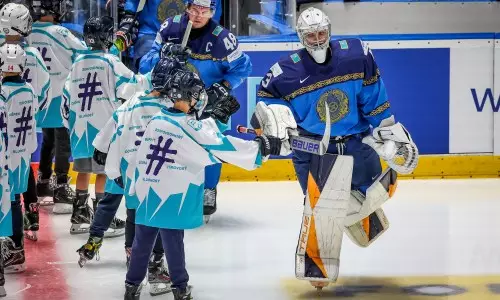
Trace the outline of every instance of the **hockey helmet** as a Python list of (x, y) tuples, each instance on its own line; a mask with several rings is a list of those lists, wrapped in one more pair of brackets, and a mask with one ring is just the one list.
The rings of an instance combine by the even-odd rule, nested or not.
[(83, 32), (85, 42), (88, 47), (95, 49), (107, 49), (113, 45), (114, 35), (114, 29), (113, 18), (106, 16), (102, 16), (100, 17), (91, 17), (85, 22)]
[(327, 56), (327, 52), (329, 48), (331, 33), (331, 23), (329, 17), (322, 11), (316, 8), (310, 7), (301, 13), (298, 19), (296, 29), (298, 35), (301, 43), (317, 63), (325, 63)]
[(7, 3), (0, 11), (0, 23), (1, 31), (6, 35), (11, 35), (27, 37), (31, 33), (32, 27), (32, 18), (29, 9), (25, 6), (21, 4), (11, 3)]
[(25, 52), (21, 46), (17, 44), (9, 44), (5, 43), (4, 45), (0, 47), (0, 66), (2, 72), (7, 72), (22, 73), (25, 67), (26, 63), (27, 57)]
[(210, 8), (213, 12), (214, 11), (217, 9), (217, 5), (215, 0), (187, 0), (186, 3), (188, 5), (196, 5), (198, 6)]

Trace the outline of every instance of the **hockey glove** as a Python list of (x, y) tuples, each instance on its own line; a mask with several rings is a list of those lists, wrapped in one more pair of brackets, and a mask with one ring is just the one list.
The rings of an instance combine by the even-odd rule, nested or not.
[(190, 57), (191, 51), (189, 48), (182, 48), (182, 45), (178, 44), (170, 43), (165, 43), (162, 47), (160, 54), (160, 58), (172, 57), (176, 57), (180, 62), (185, 62)]
[(226, 97), (215, 103), (215, 104), (210, 114), (211, 117), (225, 124), (227, 124), (230, 117), (232, 115), (238, 111), (240, 107), (240, 105), (235, 97), (228, 95), (228, 97)]
[(115, 44), (120, 51), (123, 51), (129, 48), (137, 40), (138, 34), (139, 23), (133, 14), (129, 12), (125, 12), (123, 18), (120, 23), (118, 31), (116, 32), (116, 36), (117, 40)]
[(102, 166), (105, 165), (107, 157), (107, 153), (100, 152), (99, 150), (95, 149), (93, 154), (93, 158), (94, 160), (97, 164)]
[(265, 158), (266, 158), (270, 155), (280, 155), (281, 151), (281, 145), (282, 143), (280, 139), (276, 137), (267, 135), (261, 135), (254, 138), (254, 140), (258, 142), (260, 147), (261, 155)]
[(208, 104), (210, 107), (214, 107), (217, 102), (222, 101), (230, 96), (230, 90), (225, 84), (221, 83), (214, 83), (211, 87), (207, 89), (208, 100)]
[(123, 189), (124, 187), (123, 178), (121, 176), (116, 178), (115, 177), (114, 181), (119, 187)]

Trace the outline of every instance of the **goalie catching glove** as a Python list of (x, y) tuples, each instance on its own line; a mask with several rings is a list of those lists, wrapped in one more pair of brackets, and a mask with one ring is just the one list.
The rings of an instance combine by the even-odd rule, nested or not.
[(281, 140), (281, 146), (280, 155), (285, 156), (291, 154), (290, 136), (294, 135), (297, 136), (297, 125), (292, 112), (291, 112), (290, 108), (284, 105), (276, 104), (267, 105), (263, 102), (258, 102), (250, 122), (252, 127), (259, 133), (276, 137)]
[(135, 18), (134, 14), (126, 11), (124, 16), (120, 23), (118, 31), (116, 33), (116, 40), (115, 44), (117, 48), (121, 51), (125, 50), (132, 46), (132, 45), (136, 40), (138, 36), (138, 32), (139, 24), (138, 20)]
[(391, 116), (380, 123), (379, 127), (374, 128), (372, 136), (365, 137), (363, 140), (364, 143), (372, 147), (382, 159), (386, 161), (390, 168), (401, 174), (409, 174), (413, 172), (418, 162), (419, 152), (409, 133), (401, 123), (395, 123), (394, 116)]

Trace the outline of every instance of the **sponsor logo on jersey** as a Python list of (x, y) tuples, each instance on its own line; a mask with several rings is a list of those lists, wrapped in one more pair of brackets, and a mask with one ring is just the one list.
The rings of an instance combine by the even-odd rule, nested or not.
[(180, 23), (181, 17), (181, 15), (177, 15), (173, 18), (173, 22), (176, 23)]
[(201, 130), (202, 126), (202, 123), (194, 119), (189, 119), (187, 122), (188, 125), (196, 131), (197, 131)]
[(301, 60), (299, 55), (296, 53), (295, 53), (291, 55), (291, 58), (294, 63), (297, 63), (301, 61), (299, 60)]
[[(185, 10), (185, 6), (183, 1), (181, 0), (162, 0), (158, 6), (157, 11), (157, 19), (162, 23), (167, 19), (174, 16), (178, 17), (178, 21), (175, 23), (179, 23), (180, 19), (180, 14)], [(162, 28), (160, 28), (160, 32)]]
[(335, 123), (344, 118), (349, 112), (349, 100), (346, 94), (342, 90), (338, 89), (333, 89), (335, 90), (330, 90), (322, 94), (316, 106), (316, 110), (321, 121), (326, 122), (325, 106), (325, 102), (328, 104), (330, 112), (331, 124)]
[(341, 49), (346, 50), (348, 49), (348, 44), (346, 40), (341, 40), (340, 42), (339, 40), (340, 47)]
[(219, 36), (220, 32), (221, 33), (223, 29), (221, 26), (217, 26), (213, 31), (212, 34), (215, 36)]

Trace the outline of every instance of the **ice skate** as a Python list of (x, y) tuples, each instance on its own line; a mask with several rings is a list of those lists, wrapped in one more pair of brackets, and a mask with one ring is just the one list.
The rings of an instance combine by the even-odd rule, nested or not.
[(60, 184), (56, 184), (54, 191), (54, 203), (53, 214), (68, 214), (72, 213), (73, 204), (76, 197), (75, 193), (68, 183), (69, 179), (68, 177), (68, 182)]
[(172, 288), (172, 292), (174, 296), (174, 300), (189, 300), (193, 299), (191, 295), (192, 286), (186, 286), (188, 287), (184, 290), (181, 290), (177, 288)]
[(78, 263), (81, 268), (85, 265), (87, 261), (92, 260), (95, 256), (97, 261), (99, 260), (99, 250), (102, 245), (103, 239), (98, 237), (94, 237), (90, 236), (86, 244), (85, 244), (76, 251), (79, 253), (80, 258), (78, 262)]
[(4, 266), (4, 262), (1, 254), (0, 256), (0, 297), (5, 297), (7, 294), (4, 286), (5, 286)]
[(138, 285), (138, 286), (126, 283), (125, 285), (126, 291), (125, 290), (124, 300), (139, 300), (140, 298), (140, 294), (142, 289), (142, 285)]
[(322, 291), (323, 288), (327, 287), (330, 283), (331, 282), (319, 281), (310, 281), (311, 285), (317, 289), (317, 291)]
[(1, 254), (3, 258), (4, 264), (3, 263), (5, 274), (19, 273), (26, 270), (25, 261), (25, 255), (23, 242), (20, 247), (16, 247), (14, 243), (11, 238), (7, 237), (1, 241)]
[(88, 193), (83, 194), (77, 194), (77, 198), (73, 205), (73, 213), (71, 219), (72, 224), (70, 230), (70, 234), (77, 234), (88, 233), (90, 228), (91, 223), (93, 218), (93, 212), (92, 208), (88, 205), (87, 201), (89, 197)]
[[(122, 220), (116, 217), (114, 217), (108, 229), (104, 234), (104, 238), (109, 238), (123, 236), (125, 233), (125, 221)], [(97, 210), (98, 203), (96, 199), (92, 199), (94, 212), (98, 211)]]
[(125, 247), (126, 260), (126, 264), (127, 268), (128, 269), (130, 262), (131, 255), (132, 249), (131, 247)]
[(203, 211), (204, 216), (203, 216), (205, 224), (206, 224), (210, 221), (211, 215), (215, 213), (217, 209), (216, 200), (217, 194), (217, 190), (218, 189), (215, 188), (211, 189), (205, 189), (204, 192), (204, 213)]
[(24, 216), (23, 215), (24, 225), (25, 237), (30, 240), (35, 241), (39, 240), (38, 239), (39, 221), (39, 208), (40, 204), (38, 203), (31, 203), (29, 206), (28, 210), (26, 210)]
[(158, 260), (154, 258), (157, 255), (153, 255), (153, 259), (149, 262), (148, 269), (148, 282), (150, 285), (150, 292), (149, 290), (151, 296), (156, 296), (164, 294), (171, 292), (171, 280), (168, 272), (164, 265), (163, 257)]
[(42, 179), (41, 177), (41, 173), (39, 173), (38, 179), (37, 181), (36, 188), (38, 200), (41, 206), (46, 206), (55, 204), (54, 203), (53, 199), (54, 193), (54, 187), (53, 178), (46, 179)]

